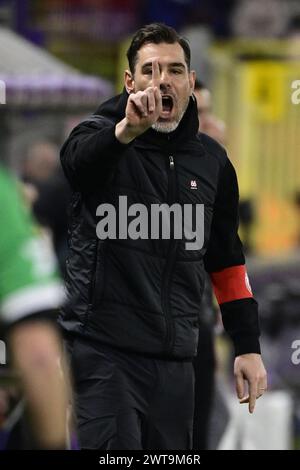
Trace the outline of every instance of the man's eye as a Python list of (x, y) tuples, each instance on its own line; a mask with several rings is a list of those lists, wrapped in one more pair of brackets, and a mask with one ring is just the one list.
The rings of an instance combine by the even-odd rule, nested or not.
[(182, 70), (180, 69), (174, 69), (173, 68), (172, 73), (177, 74), (181, 74), (182, 72)]
[(144, 69), (144, 74), (149, 75), (149, 74), (152, 75), (152, 69), (146, 69), (145, 71)]

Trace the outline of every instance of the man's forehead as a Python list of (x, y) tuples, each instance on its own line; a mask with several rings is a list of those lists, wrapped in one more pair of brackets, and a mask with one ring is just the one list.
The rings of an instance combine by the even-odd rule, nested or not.
[(138, 52), (137, 63), (141, 66), (147, 63), (152, 63), (153, 60), (157, 60), (160, 64), (177, 63), (181, 63), (185, 66), (186, 64), (185, 59), (184, 52), (182, 48), (179, 43), (170, 44), (166, 43), (155, 44), (153, 43), (147, 43), (140, 48)]

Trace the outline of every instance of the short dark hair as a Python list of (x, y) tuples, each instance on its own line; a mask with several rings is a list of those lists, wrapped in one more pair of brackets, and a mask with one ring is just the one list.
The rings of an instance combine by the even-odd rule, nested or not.
[(135, 33), (133, 37), (130, 45), (127, 52), (127, 57), (129, 66), (131, 73), (134, 73), (137, 60), (137, 55), (142, 46), (148, 43), (152, 43), (157, 44), (163, 43), (172, 44), (179, 43), (182, 48), (184, 52), (185, 60), (189, 71), (190, 67), (191, 54), (190, 47), (187, 40), (180, 36), (173, 28), (162, 23), (151, 23), (141, 28)]

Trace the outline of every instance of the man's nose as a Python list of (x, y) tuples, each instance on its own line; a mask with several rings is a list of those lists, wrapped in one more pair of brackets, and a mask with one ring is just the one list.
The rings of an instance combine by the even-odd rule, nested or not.
[(170, 76), (168, 72), (169, 71), (163, 70), (160, 73), (160, 83), (161, 85), (166, 84), (168, 84), (170, 80)]
[(165, 93), (170, 86), (170, 75), (166, 72), (162, 71), (160, 74), (159, 86), (161, 91)]

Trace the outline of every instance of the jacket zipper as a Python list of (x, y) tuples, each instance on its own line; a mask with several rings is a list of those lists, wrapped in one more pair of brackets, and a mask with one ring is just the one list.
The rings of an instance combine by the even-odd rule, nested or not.
[[(179, 241), (172, 238), (169, 241), (167, 257), (162, 283), (162, 309), (166, 319), (166, 335), (164, 349), (167, 355), (171, 353), (173, 346), (175, 333), (174, 328), (174, 324), (171, 313), (169, 299), (171, 276), (176, 256), (177, 242)], [(169, 154), (168, 183), (168, 202), (169, 206), (176, 202), (176, 178), (174, 157)]]

